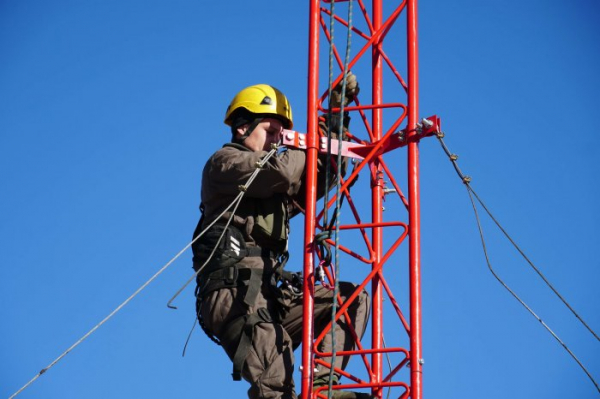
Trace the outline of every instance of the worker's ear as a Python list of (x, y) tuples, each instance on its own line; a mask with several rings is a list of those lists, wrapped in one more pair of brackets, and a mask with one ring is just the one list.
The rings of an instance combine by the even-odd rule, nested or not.
[(241, 125), (235, 129), (236, 133), (236, 137), (241, 137), (245, 134), (249, 127), (249, 124), (244, 124), (242, 125)]

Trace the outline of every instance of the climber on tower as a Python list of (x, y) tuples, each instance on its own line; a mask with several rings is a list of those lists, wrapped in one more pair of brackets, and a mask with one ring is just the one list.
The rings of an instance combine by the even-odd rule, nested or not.
[[(194, 238), (215, 220), (215, 224), (193, 245), (194, 267), (198, 273), (196, 294), (198, 319), (205, 332), (223, 347), (233, 363), (233, 379), (245, 378), (251, 385), (247, 395), (252, 399), (273, 398), (297, 399), (293, 382), (294, 351), (302, 342), (302, 276), (283, 269), (287, 257), (289, 219), (299, 213), (305, 198), (306, 153), (302, 150), (287, 148), (270, 157), (251, 184), (246, 187), (244, 196), (232, 216), (231, 210), (223, 213), (233, 201), (266, 154), (280, 142), (282, 131), (293, 127), (292, 111), (287, 97), (271, 85), (259, 84), (244, 89), (235, 96), (226, 111), (225, 122), (231, 129), (231, 140), (209, 158), (202, 173), (201, 206), (202, 216), (194, 234)], [(314, 326), (317, 333), (323, 330), (331, 320), (333, 290), (317, 284), (314, 294)], [(346, 311), (359, 338), (365, 331), (369, 310), (369, 299), (366, 291), (362, 291)], [(348, 73), (345, 99), (341, 98), (341, 82), (331, 91), (330, 109), (338, 109), (343, 100), (346, 106), (359, 91), (355, 75)], [(342, 317), (334, 327), (338, 351), (354, 349), (354, 339), (348, 324)], [(320, 365), (314, 374), (314, 387), (329, 385), (330, 369)], [(333, 390), (333, 398), (372, 398), (369, 394)], [(339, 292), (344, 301), (357, 289), (355, 284), (340, 281)], [(334, 139), (341, 119), (346, 129), (349, 119), (334, 113), (329, 129)], [(323, 196), (326, 190), (323, 173), (318, 173), (317, 196)], [(332, 352), (332, 338), (329, 333), (319, 349), (325, 352)], [(349, 356), (337, 356), (334, 367), (343, 369), (349, 361)], [(324, 159), (319, 159), (319, 172), (324, 169)], [(333, 384), (337, 384), (340, 375), (334, 374)], [(321, 133), (329, 134), (326, 128)]]

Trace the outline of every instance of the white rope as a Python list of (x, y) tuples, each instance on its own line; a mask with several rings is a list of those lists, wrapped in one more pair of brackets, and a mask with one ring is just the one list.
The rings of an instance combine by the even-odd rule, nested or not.
[[(238, 195), (226, 209), (205, 229), (182, 249), (170, 260), (163, 266), (148, 280), (100, 322), (66, 350), (58, 357), (43, 369), (26, 384), (8, 398), (10, 399), (14, 398), (27, 388), (41, 376), (61, 360), (70, 352), (84, 341), (100, 327), (116, 314), (153, 281), (158, 277), (176, 260), (188, 249), (224, 214), (235, 204), (236, 205), (232, 213), (232, 217), (246, 190), (255, 179), (258, 173), (261, 169), (277, 150), (278, 146), (274, 145), (270, 152), (266, 154), (264, 158), (257, 164), (257, 168), (250, 177)], [(176, 294), (169, 302), (169, 304), (177, 297), (195, 276), (199, 273), (200, 269)], [(215, 251), (213, 248), (213, 255)]]

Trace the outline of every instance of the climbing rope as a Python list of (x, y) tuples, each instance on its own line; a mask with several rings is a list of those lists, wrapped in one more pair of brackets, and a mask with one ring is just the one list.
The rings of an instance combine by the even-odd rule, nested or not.
[[(256, 169), (243, 186), (240, 186), (240, 192), (228, 207), (206, 228), (195, 237), (149, 279), (143, 284), (123, 302), (101, 321), (72, 345), (16, 392), (8, 398), (13, 399), (39, 378), (43, 374), (53, 367), (69, 353), (78, 346), (123, 308), (153, 281), (157, 278), (176, 260), (213, 226), (212, 225), (234, 206), (233, 215), (246, 191), (246, 190), (255, 179), (258, 173), (266, 163), (277, 151), (277, 147), (275, 144), (273, 147), (257, 165)], [(197, 273), (181, 287), (168, 303), (169, 307), (174, 308), (171, 304), (174, 299), (178, 296), (208, 262), (208, 260)], [(214, 249), (210, 256), (212, 257), (215, 251)], [(232, 216), (227, 222), (230, 223)], [(223, 238), (222, 234), (219, 241)]]
[[(343, 124), (348, 69), (351, 46), (352, 21), (353, 13), (353, 3), (351, 0), (348, 4), (348, 20), (345, 57), (343, 66), (341, 100), (339, 115), (338, 132), (337, 136), (338, 140), (338, 149), (336, 165), (336, 190), (335, 221), (335, 245), (334, 254), (335, 260), (333, 300), (332, 302), (331, 321), (332, 353), (328, 389), (328, 398), (331, 399), (333, 394), (334, 371), (337, 354), (336, 324), (336, 316), (338, 304), (337, 299), (339, 291), (339, 278), (340, 274), (339, 255), (339, 243), (340, 221), (341, 199), (342, 148), (344, 123)], [(329, 72), (330, 96), (331, 94), (333, 60), (333, 50), (334, 34), (333, 30), (334, 20), (334, 8), (335, 0), (331, 0), (330, 19), (330, 27), (331, 33), (329, 57)], [(330, 153), (331, 145), (331, 134), (329, 134), (328, 143), (328, 153)], [(331, 107), (329, 107), (328, 118), (328, 124), (331, 120)], [(327, 164), (327, 170), (329, 173), (329, 161)], [(327, 207), (327, 201), (324, 206)]]
[[(326, 188), (323, 200), (324, 206), (323, 226), (326, 228), (328, 223), (328, 216), (329, 210), (327, 205), (329, 201), (329, 187), (331, 167), (331, 146), (332, 144), (330, 130), (331, 132), (331, 123), (333, 115), (329, 105), (327, 115), (327, 149), (325, 165), (326, 165), (325, 182), (325, 186)], [(334, 27), (334, 18), (333, 18), (335, 7), (335, 0), (331, 0), (330, 5), (330, 19), (329, 23), (330, 35), (330, 40), (328, 62), (328, 93), (331, 95), (333, 88), (333, 49)]]
[[(326, 170), (324, 204), (324, 221), (323, 226), (327, 228), (327, 223), (329, 195), (329, 184), (331, 169), (331, 129), (332, 116), (331, 105), (328, 108), (327, 127), (327, 138)], [(335, 329), (335, 310), (337, 302), (337, 291), (338, 287), (337, 278), (339, 274), (337, 266), (335, 269), (335, 279), (333, 289), (333, 300), (331, 332), (332, 338), (332, 357), (330, 369), (327, 394), (329, 399), (332, 397), (332, 391), (334, 371), (335, 350), (336, 346)], [(331, 96), (333, 88), (333, 57), (334, 25), (335, 0), (330, 0), (330, 21), (329, 19), (330, 32), (329, 55), (328, 66), (329, 70), (328, 79), (328, 91), (330, 96), (329, 103), (331, 104)], [(347, 78), (343, 75), (343, 79)], [(339, 163), (337, 168), (339, 171)]]
[(501, 285), (535, 318), (539, 321), (546, 330), (550, 333), (578, 364), (595, 386), (600, 393), (600, 387), (593, 377), (582, 363), (568, 347), (558, 336), (499, 276), (492, 267), (488, 254), (483, 232), (475, 200), (477, 201), (510, 242), (527, 262), (536, 272), (542, 279), (590, 332), (598, 339), (598, 335), (589, 327), (579, 315), (558, 292), (535, 265), (531, 261), (500, 224), (471, 186), (471, 178), (463, 174), (457, 163), (458, 156), (450, 152), (443, 140), (445, 134), (439, 130), (436, 135), (443, 149), (466, 188), (474, 211), (486, 262), (489, 270)]

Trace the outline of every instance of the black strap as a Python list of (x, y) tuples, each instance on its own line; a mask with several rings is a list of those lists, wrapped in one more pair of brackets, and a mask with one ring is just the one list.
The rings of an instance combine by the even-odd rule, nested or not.
[(248, 306), (254, 306), (257, 297), (261, 290), (262, 284), (262, 280), (263, 274), (261, 269), (251, 269), (251, 273), (248, 282), (248, 287), (246, 293), (244, 297), (244, 303)]
[(259, 308), (256, 313), (249, 314), (238, 318), (233, 321), (226, 327), (226, 334), (227, 338), (235, 338), (235, 335), (239, 334), (239, 339), (237, 347), (232, 359), (233, 363), (233, 369), (232, 376), (234, 381), (240, 381), (242, 369), (245, 361), (251, 348), (254, 334), (254, 326), (257, 324), (266, 322), (271, 324), (272, 320), (271, 316), (266, 308)]
[(241, 144), (249, 137), (258, 125), (258, 124), (262, 122), (264, 118), (260, 117), (258, 117), (249, 125), (246, 131), (238, 140), (236, 137), (234, 142)]
[(247, 247), (247, 257), (260, 257), (267, 258), (276, 259), (279, 257), (279, 253), (276, 252), (268, 249), (256, 246), (252, 247)]
[(215, 291), (222, 288), (233, 287), (248, 286), (244, 298), (244, 303), (249, 307), (254, 305), (261, 290), (263, 278), (263, 269), (239, 268), (235, 266), (224, 268), (213, 272), (208, 275), (209, 281), (201, 291), (202, 298), (206, 296), (211, 292)]
[(263, 273), (262, 269), (239, 268), (235, 265), (211, 271), (206, 276), (205, 283), (203, 283), (199, 292), (202, 299), (212, 292), (222, 288), (228, 288), (249, 286), (244, 301), (249, 306), (253, 306), (261, 286)]

